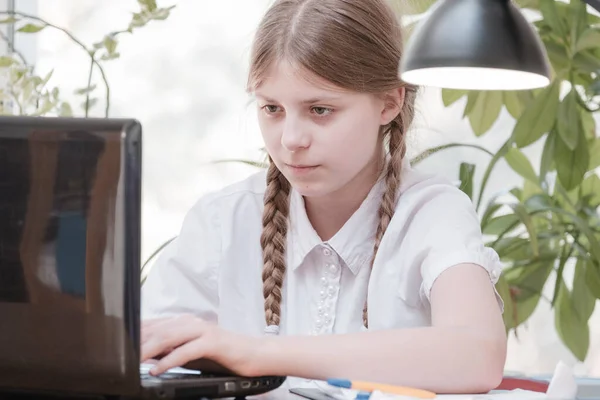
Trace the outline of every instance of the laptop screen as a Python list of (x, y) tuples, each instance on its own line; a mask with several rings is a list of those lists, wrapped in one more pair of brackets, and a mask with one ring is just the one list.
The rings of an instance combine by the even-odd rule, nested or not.
[(111, 392), (124, 393), (139, 385), (131, 375), (139, 373), (139, 354), (135, 347), (136, 338), (129, 311), (137, 302), (127, 298), (128, 275), (135, 275), (136, 265), (127, 270), (126, 214), (129, 209), (126, 203), (128, 153), (125, 149), (122, 126), (112, 123), (70, 121), (63, 126), (56, 122), (39, 122), (29, 125), (25, 119), (22, 123), (0, 124), (0, 319), (0, 387), (58, 390), (67, 389), (79, 392), (104, 393), (107, 385), (113, 385)]

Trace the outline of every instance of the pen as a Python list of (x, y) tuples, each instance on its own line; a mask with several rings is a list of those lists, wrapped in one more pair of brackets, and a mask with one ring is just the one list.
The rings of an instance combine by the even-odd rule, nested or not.
[(372, 392), (377, 390), (386, 393), (419, 398), (426, 399), (432, 399), (436, 397), (435, 393), (425, 390), (408, 387), (398, 386), (368, 382), (360, 381), (353, 381), (342, 379), (328, 379), (327, 383), (333, 386), (368, 392)]

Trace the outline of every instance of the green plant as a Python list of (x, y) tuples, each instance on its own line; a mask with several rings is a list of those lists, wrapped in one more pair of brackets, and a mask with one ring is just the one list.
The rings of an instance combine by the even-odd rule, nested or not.
[[(463, 117), (467, 118), (475, 135), (480, 137), (490, 130), (504, 107), (516, 121), (514, 128), (508, 139), (492, 156), (479, 185), (479, 193), (473, 193), (474, 164), (462, 163), (459, 173), (464, 191), (470, 195), (481, 214), (481, 226), (484, 233), (492, 237), (489, 245), (497, 251), (506, 267), (498, 288), (506, 304), (504, 318), (507, 330), (515, 330), (529, 318), (541, 300), (550, 302), (554, 311), (556, 330), (562, 341), (580, 361), (586, 358), (590, 342), (588, 321), (600, 296), (600, 179), (595, 171), (600, 165), (600, 142), (592, 114), (600, 110), (600, 18), (588, 13), (584, 2), (577, 0), (566, 2), (551, 0), (523, 0), (516, 3), (540, 16), (534, 24), (548, 52), (552, 67), (552, 83), (546, 88), (528, 91), (476, 91), (442, 90), (442, 98), (446, 108), (465, 98)], [(523, 178), (522, 184), (495, 196), (485, 205), (482, 201), (486, 187), (494, 169), (502, 159)], [(535, 166), (521, 150), (540, 142), (544, 143), (541, 159)], [(544, 297), (542, 291), (551, 277), (556, 277), (551, 298)], [(565, 270), (570, 264), (574, 269), (574, 276), (571, 280)]]
[[(98, 101), (98, 97), (93, 97), (98, 85), (93, 82), (94, 70), (98, 71), (105, 90), (104, 97), (104, 116), (109, 117), (110, 101), (110, 88), (109, 83), (102, 63), (119, 58), (118, 45), (118, 40), (121, 35), (131, 33), (135, 30), (143, 27), (153, 20), (166, 20), (174, 6), (164, 7), (158, 7), (155, 0), (138, 0), (140, 10), (132, 15), (131, 21), (126, 29), (108, 33), (99, 41), (90, 45), (85, 44), (66, 29), (56, 25), (36, 16), (20, 12), (6, 11), (0, 11), (0, 15), (5, 17), (0, 23), (18, 25), (17, 32), (33, 34), (49, 28), (61, 31), (76, 45), (90, 57), (89, 71), (86, 84), (75, 92), (83, 97), (81, 108), (86, 118), (90, 111)], [(59, 87), (47, 87), (54, 70), (47, 71), (42, 77), (35, 67), (29, 64), (23, 55), (17, 50), (13, 53), (0, 57), (0, 73), (5, 73), (8, 79), (6, 85), (0, 89), (0, 114), (11, 114), (39, 116), (44, 115), (51, 115), (70, 116), (74, 114), (72, 106), (68, 102), (61, 99)], [(8, 42), (7, 37), (0, 32), (0, 37)]]

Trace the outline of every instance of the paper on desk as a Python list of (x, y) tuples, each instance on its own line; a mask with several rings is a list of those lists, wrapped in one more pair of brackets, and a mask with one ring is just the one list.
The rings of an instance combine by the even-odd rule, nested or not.
[[(435, 400), (570, 400), (575, 399), (577, 392), (577, 386), (572, 369), (561, 361), (556, 368), (546, 393), (517, 389), (509, 391), (494, 391), (489, 393), (481, 394), (440, 395), (436, 396)], [(355, 390), (333, 387), (324, 382), (314, 381), (310, 386), (318, 388), (336, 400), (355, 400), (356, 396), (358, 392)], [(379, 391), (375, 391), (370, 395), (370, 400), (407, 400), (408, 397), (383, 393)]]

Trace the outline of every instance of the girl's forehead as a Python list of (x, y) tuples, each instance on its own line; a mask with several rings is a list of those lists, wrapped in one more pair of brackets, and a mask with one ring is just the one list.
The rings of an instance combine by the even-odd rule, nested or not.
[(266, 71), (261, 80), (261, 84), (254, 90), (256, 95), (262, 97), (268, 97), (272, 98), (277, 96), (292, 97), (320, 97), (325, 96), (332, 97), (334, 96), (339, 97), (350, 94), (350, 92), (333, 84), (333, 83), (302, 67), (296, 66), (288, 62), (278, 62), (272, 64)]

